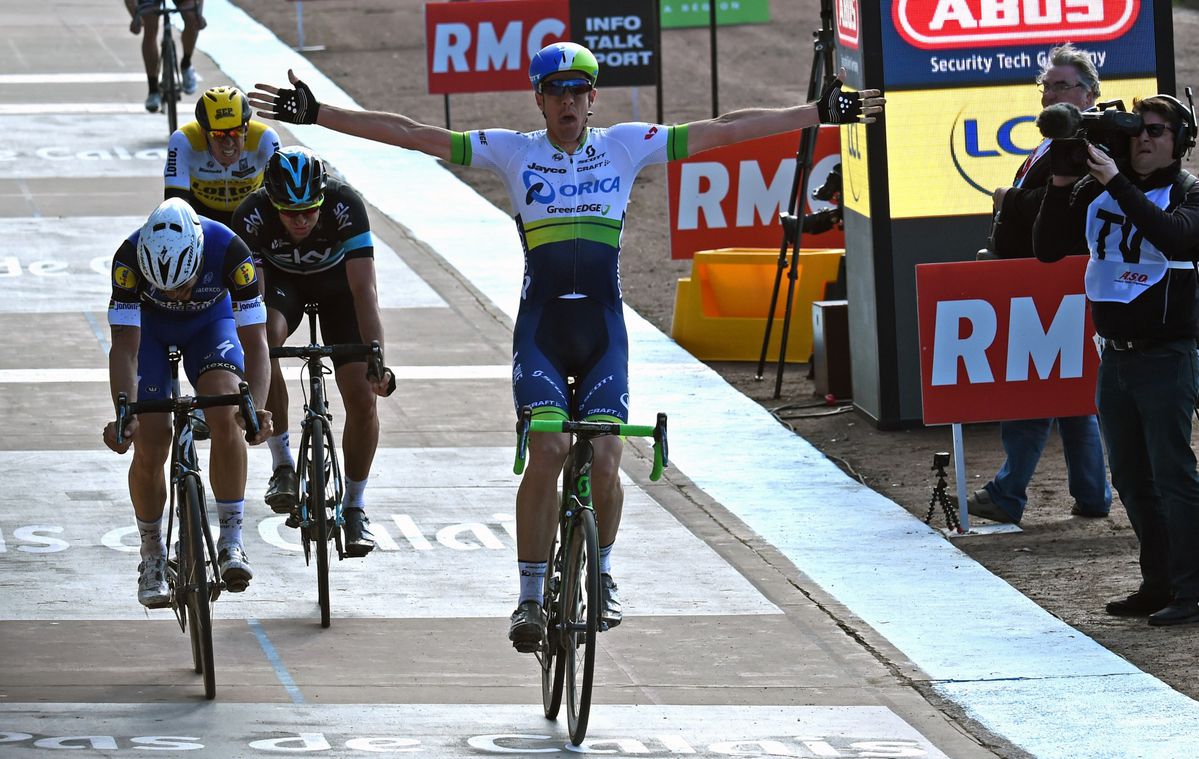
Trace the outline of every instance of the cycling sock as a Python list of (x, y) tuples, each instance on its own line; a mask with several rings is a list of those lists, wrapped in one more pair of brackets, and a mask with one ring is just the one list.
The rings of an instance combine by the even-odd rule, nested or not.
[(287, 465), (295, 469), (295, 461), (290, 450), (290, 445), (289, 432), (285, 432), (271, 437), (267, 440), (272, 456), (272, 469)]
[(154, 76), (148, 76), (148, 83), (149, 93), (155, 93), (159, 92), (159, 83), (156, 75)]
[(140, 557), (144, 559), (165, 556), (166, 552), (165, 538), (161, 529), (161, 519), (147, 522), (140, 519), (135, 519), (141, 539)]
[(190, 55), (186, 55), (180, 58), (180, 69), (183, 70), (191, 67), (191, 60)]
[(600, 573), (611, 575), (611, 560), (610, 555), (615, 542), (600, 548), (599, 553)]
[(344, 508), (349, 509), (354, 508), (365, 509), (364, 497), (364, 493), (369, 477), (360, 481), (351, 480), (347, 477), (345, 481)]
[(242, 544), (242, 529), (244, 505), (244, 498), (236, 501), (223, 501), (217, 500), (217, 509), (220, 531), (218, 542), (218, 552), (223, 547), (233, 544)]
[(518, 605), (532, 599), (540, 605), (543, 595), (543, 583), (547, 568), (548, 562), (530, 562), (518, 560), (520, 580), (520, 594)]

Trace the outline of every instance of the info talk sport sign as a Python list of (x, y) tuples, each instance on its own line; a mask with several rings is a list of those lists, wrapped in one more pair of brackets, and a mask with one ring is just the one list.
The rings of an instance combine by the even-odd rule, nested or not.
[(929, 425), (1094, 415), (1095, 389), (1099, 359), (1094, 340), (1094, 331), (1083, 287), (1087, 256), (1071, 256), (1050, 265), (1034, 259), (1021, 259), (921, 265), (916, 268), (924, 423)]
[(544, 46), (558, 41), (573, 41), (590, 49), (599, 60), (602, 86), (637, 86), (657, 83), (658, 48), (654, 0), (605, 0), (601, 3), (576, 0), (490, 0), (483, 2), (430, 3), (425, 5), (428, 93), (441, 94), (526, 90), (530, 87), (527, 72), (531, 57)]

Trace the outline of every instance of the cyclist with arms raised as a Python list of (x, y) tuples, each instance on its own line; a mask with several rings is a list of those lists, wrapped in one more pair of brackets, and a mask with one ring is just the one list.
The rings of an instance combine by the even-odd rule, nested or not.
[[(363, 200), (349, 185), (328, 177), (322, 160), (304, 147), (288, 147), (272, 155), (266, 167), (264, 185), (240, 204), (234, 215), (234, 228), (263, 264), (268, 339), (271, 347), (281, 346), (300, 324), (306, 303), (318, 303), (321, 335), (328, 344), (383, 342), (383, 328), (377, 299), (372, 236)], [(365, 358), (334, 357), (335, 377), (347, 412), (342, 437), (346, 468), (346, 489), (343, 510), (346, 553), (354, 558), (364, 556), (375, 547), (362, 499), (380, 435), (375, 396), (387, 395), (395, 382), (388, 370), (377, 381), (367, 378)], [(275, 470), (264, 498), (274, 511), (288, 514), (297, 506), (298, 484), (288, 433), (288, 396), (278, 359), (273, 359), (267, 408), (271, 411), (276, 433), (269, 441)]]
[[(109, 307), (112, 343), (109, 359), (110, 388), (114, 402), (120, 392), (137, 401), (169, 398), (171, 388), (167, 349), (171, 344), (181, 348), (186, 374), (199, 395), (236, 393), (239, 381), (247, 380), (254, 398), (266, 398), (269, 375), (264, 309), (251, 254), (245, 244), (224, 225), (199, 218), (192, 208), (180, 199), (168, 199), (118, 248), (111, 267), (112, 292)], [(123, 455), (132, 443), (134, 450), (128, 481), (141, 539), (138, 599), (151, 609), (169, 604), (166, 580), (166, 545), (160, 522), (167, 495), (164, 465), (169, 457), (173, 431), (169, 413), (137, 415), (128, 422), (123, 443), (116, 443), (116, 422), (109, 422), (102, 434), (107, 447)], [(219, 571), (230, 592), (243, 592), (253, 575), (241, 539), (247, 453), (233, 406), (208, 408), (206, 419), (211, 431), (210, 482), (221, 528), (217, 544)], [(261, 431), (255, 445), (271, 434), (270, 412), (258, 410)]]
[[(598, 62), (587, 48), (566, 42), (547, 45), (532, 58), (529, 72), (537, 106), (545, 118), (546, 128), (529, 134), (500, 129), (454, 132), (391, 113), (352, 111), (319, 104), (308, 87), (289, 72), (293, 90), (259, 84), (249, 97), (265, 116), (297, 123), (315, 123), (341, 132), (417, 150), (462, 165), (490, 168), (506, 182), (525, 253), (525, 278), (514, 333), (513, 380), (515, 407), (532, 406), (535, 417), (627, 422), (627, 338), (622, 311), (618, 266), (623, 220), (633, 180), (643, 166), (682, 158), (719, 146), (824, 123), (872, 122), (885, 103), (878, 91), (847, 92), (834, 79), (815, 103), (783, 108), (752, 108), (680, 126), (628, 123), (601, 129), (587, 126), (597, 95)], [(531, 456), (517, 494), (517, 547), (520, 581), (520, 598), (508, 634), (517, 650), (535, 651), (545, 622), (539, 603), (557, 511), (557, 483), (570, 443), (566, 434), (536, 434), (529, 441)], [(593, 490), (601, 543), (602, 617), (609, 627), (620, 624), (622, 612), (612, 575), (611, 551), (618, 529), (624, 495), (618, 477), (622, 442), (614, 436), (594, 440)], [(566, 376), (577, 378), (577, 408), (566, 408)]]
[(233, 212), (241, 201), (261, 186), (266, 163), (280, 147), (278, 135), (270, 126), (251, 119), (251, 111), (245, 94), (235, 87), (223, 86), (207, 89), (196, 102), (195, 120), (180, 127), (169, 138), (167, 159), (164, 170), (164, 198), (182, 197), (201, 215), (230, 226)]

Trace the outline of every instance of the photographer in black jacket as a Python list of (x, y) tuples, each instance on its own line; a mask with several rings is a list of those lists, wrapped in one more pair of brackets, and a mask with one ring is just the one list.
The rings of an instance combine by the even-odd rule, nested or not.
[(1195, 349), (1199, 328), (1195, 260), (1199, 250), (1199, 190), (1193, 177), (1181, 169), (1180, 159), (1194, 143), (1196, 129), (1194, 111), (1167, 94), (1134, 101), (1133, 111), (1144, 119), (1139, 134), (1128, 138), (1130, 155), (1119, 167), (1107, 153), (1091, 144), (1086, 145), (1088, 176), (1081, 178), (1053, 173), (1034, 227), (1034, 252), (1043, 261), (1057, 261), (1065, 255), (1090, 252), (1084, 284), (1102, 349), (1096, 399), (1114, 484), (1140, 542), (1141, 586), (1128, 597), (1107, 603), (1107, 613), (1117, 616), (1147, 616), (1151, 626), (1199, 623), (1199, 475), (1191, 445), (1192, 418), (1199, 393), (1199, 355)]

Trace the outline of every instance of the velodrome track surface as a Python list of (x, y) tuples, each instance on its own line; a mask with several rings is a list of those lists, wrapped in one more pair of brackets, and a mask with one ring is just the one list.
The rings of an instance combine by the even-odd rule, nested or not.
[[(245, 595), (224, 595), (216, 606), (218, 701), (207, 704), (190, 668), (186, 640), (167, 612), (145, 613), (135, 601), (136, 543), (124, 481), (128, 460), (104, 450), (98, 433), (111, 414), (105, 372), (107, 258), (160, 198), (166, 119), (143, 113), (141, 59), (120, 7), (97, 0), (52, 0), (34, 7), (0, 6), (0, 128), (0, 271), (5, 296), (0, 305), (0, 403), (8, 422), (0, 462), (7, 486), (0, 498), (0, 756), (136, 755), (148, 749), (216, 756), (267, 756), (308, 747), (326, 755), (407, 752), (439, 757), (564, 750), (566, 725), (541, 718), (535, 664), (509, 648), (504, 634), (514, 598), (509, 343), (522, 262), (511, 221), (430, 159), (309, 127), (281, 132), (323, 154), (373, 204), (381, 301), (400, 391), (381, 405), (383, 436), (367, 497), (381, 547), (370, 558), (334, 566), (334, 624), (323, 632), (316, 621), (315, 584), (285, 527), (261, 503), (270, 455), (255, 448), (247, 496), (247, 546), (257, 577)], [(673, 471), (668, 482), (649, 484), (643, 447), (626, 456), (628, 504), (615, 562), (629, 616), (624, 626), (602, 637), (597, 698), (585, 751), (623, 755), (944, 756), (1034, 755), (1040, 757), (1190, 756), (1199, 725), (1196, 704), (1053, 618), (882, 496), (859, 485), (630, 311), (634, 420), (670, 413)], [(208, 0), (198, 68), (206, 84), (280, 82), (292, 66), (325, 102), (351, 103), (335, 84), (225, 0)]]

